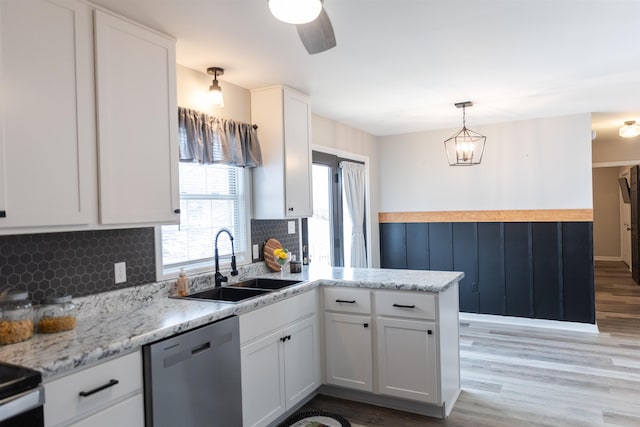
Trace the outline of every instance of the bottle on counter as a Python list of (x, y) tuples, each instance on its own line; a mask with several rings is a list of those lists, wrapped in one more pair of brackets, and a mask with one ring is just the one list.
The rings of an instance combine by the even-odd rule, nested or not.
[(38, 333), (56, 333), (71, 330), (76, 327), (76, 306), (73, 304), (71, 295), (66, 295), (62, 296), (56, 296), (45, 299), (40, 305), (37, 310), (37, 319), (36, 328)]
[(177, 294), (182, 297), (187, 296), (189, 293), (189, 284), (187, 276), (185, 275), (184, 268), (181, 268), (180, 271), (177, 281), (176, 285), (177, 289)]
[(26, 291), (10, 291), (0, 296), (0, 345), (12, 344), (24, 341), (30, 339), (34, 334), (34, 309)]

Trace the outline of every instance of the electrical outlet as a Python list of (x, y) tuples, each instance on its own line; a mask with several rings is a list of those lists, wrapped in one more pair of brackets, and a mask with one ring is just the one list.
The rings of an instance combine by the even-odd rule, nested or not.
[(471, 292), (478, 292), (478, 286), (477, 282), (472, 282), (471, 285)]
[(124, 262), (114, 263), (114, 267), (115, 283), (117, 284), (126, 282), (126, 263)]
[(295, 234), (296, 230), (295, 226), (295, 222), (293, 219), (292, 221), (288, 221), (288, 234)]
[(253, 246), (252, 244), (252, 259), (255, 260), (259, 259), (259, 246), (258, 244), (254, 244)]

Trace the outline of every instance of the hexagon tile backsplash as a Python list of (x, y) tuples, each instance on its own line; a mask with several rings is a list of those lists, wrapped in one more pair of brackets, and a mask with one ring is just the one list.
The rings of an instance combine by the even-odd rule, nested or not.
[[(155, 265), (154, 228), (143, 228), (20, 235), (0, 236), (0, 289), (6, 288), (28, 290), (31, 300), (40, 301), (50, 294), (69, 294), (75, 297), (155, 282)], [(114, 279), (114, 265), (118, 262), (126, 262), (126, 270), (127, 282), (116, 285)]]

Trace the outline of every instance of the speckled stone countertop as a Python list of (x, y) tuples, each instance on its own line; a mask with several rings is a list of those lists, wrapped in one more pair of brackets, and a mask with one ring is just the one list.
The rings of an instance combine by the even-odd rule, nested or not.
[[(375, 269), (320, 268), (304, 269), (302, 273), (267, 273), (261, 263), (241, 268), (240, 276), (230, 277), (231, 283), (251, 277), (269, 277), (302, 280), (301, 284), (279, 290), (239, 303), (225, 303), (168, 298), (174, 293), (175, 280), (162, 282), (81, 298), (73, 301), (78, 305), (78, 327), (74, 330), (50, 335), (38, 334), (28, 341), (0, 347), (0, 360), (36, 369), (42, 372), (45, 381), (80, 367), (106, 359), (112, 356), (137, 350), (144, 345), (212, 322), (233, 315), (239, 315), (322, 285), (333, 285), (381, 289), (390, 289), (432, 292), (442, 292), (464, 277), (463, 273), (457, 272)], [(213, 287), (212, 274), (190, 277), (190, 292)]]

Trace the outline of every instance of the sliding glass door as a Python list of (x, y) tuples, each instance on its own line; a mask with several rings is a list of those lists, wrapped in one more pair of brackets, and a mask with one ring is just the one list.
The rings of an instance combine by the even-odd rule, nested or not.
[[(320, 152), (313, 151), (313, 216), (307, 220), (303, 220), (303, 243), (308, 249), (308, 257), (314, 265), (338, 266), (351, 267), (351, 255), (353, 228), (347, 198), (344, 191), (342, 170), (340, 166), (341, 162), (348, 162), (362, 165), (362, 162), (352, 160)], [(356, 229), (360, 235), (364, 236), (364, 218)], [(356, 193), (364, 207), (364, 187)], [(364, 238), (366, 246), (366, 235)]]

